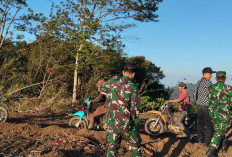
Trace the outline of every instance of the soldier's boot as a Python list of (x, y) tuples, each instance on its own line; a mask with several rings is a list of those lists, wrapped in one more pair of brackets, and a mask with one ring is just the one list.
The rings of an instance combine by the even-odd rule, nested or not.
[(210, 146), (208, 150), (205, 155), (205, 157), (217, 157), (217, 151), (216, 153), (217, 149), (214, 147)]
[(89, 123), (88, 129), (91, 130), (93, 130), (94, 124), (93, 123)]
[(226, 153), (227, 151), (227, 144), (225, 139), (222, 144), (222, 149), (223, 153)]

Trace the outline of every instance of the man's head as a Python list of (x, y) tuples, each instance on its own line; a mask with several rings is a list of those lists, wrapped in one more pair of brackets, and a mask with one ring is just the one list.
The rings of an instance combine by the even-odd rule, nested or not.
[(101, 91), (100, 88), (104, 82), (104, 79), (101, 79), (100, 81), (99, 79), (96, 85), (98, 89), (98, 91)]
[(182, 90), (187, 88), (186, 84), (184, 82), (180, 82), (178, 85), (178, 90), (181, 91), (182, 91)]
[(226, 72), (224, 71), (217, 71), (216, 76), (217, 83), (218, 82), (222, 82), (223, 84), (226, 80)]
[(212, 73), (216, 73), (213, 71), (212, 70), (210, 67), (207, 67), (202, 70), (203, 76), (205, 79), (210, 80), (212, 76)]
[(134, 78), (136, 70), (135, 66), (128, 64), (130, 65), (126, 65), (123, 70), (123, 75), (129, 77), (130, 79)]
[(97, 85), (97, 87), (102, 85), (104, 82), (104, 80), (102, 79), (98, 81), (96, 85)]

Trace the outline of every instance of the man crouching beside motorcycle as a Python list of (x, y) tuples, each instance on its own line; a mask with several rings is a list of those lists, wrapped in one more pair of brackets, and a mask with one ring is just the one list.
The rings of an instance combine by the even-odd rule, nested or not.
[(178, 90), (180, 91), (179, 96), (179, 98), (178, 99), (170, 100), (166, 101), (167, 106), (169, 102), (170, 103), (173, 103), (178, 102), (179, 104), (179, 108), (180, 114), (178, 118), (177, 124), (179, 128), (179, 130), (185, 131), (183, 132), (191, 139), (192, 137), (190, 136), (192, 136), (190, 132), (186, 126), (185, 126), (183, 122), (184, 122), (185, 118), (188, 117), (190, 110), (191, 106), (190, 99), (188, 93), (186, 89), (187, 88), (185, 83), (181, 82), (178, 85)]
[[(102, 115), (106, 113), (107, 113), (108, 109), (108, 107), (107, 109), (108, 105), (107, 94), (103, 92), (102, 91), (98, 97), (94, 99), (89, 101), (89, 106), (92, 103), (100, 102), (104, 102), (104, 105), (99, 106), (96, 110), (96, 111), (91, 114), (89, 118), (89, 124), (88, 129), (91, 129), (89, 130), (93, 129), (94, 125), (94, 121), (95, 117)], [(104, 80), (99, 80), (97, 84), (98, 90), (99, 88), (104, 82)]]

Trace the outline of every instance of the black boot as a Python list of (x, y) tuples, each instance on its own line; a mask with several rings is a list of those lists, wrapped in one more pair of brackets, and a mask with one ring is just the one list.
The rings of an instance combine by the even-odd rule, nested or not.
[(207, 157), (217, 157), (216, 151), (218, 150), (214, 147), (210, 146), (208, 150), (205, 155)]
[(225, 139), (222, 144), (222, 149), (223, 153), (226, 153), (227, 151), (227, 144)]

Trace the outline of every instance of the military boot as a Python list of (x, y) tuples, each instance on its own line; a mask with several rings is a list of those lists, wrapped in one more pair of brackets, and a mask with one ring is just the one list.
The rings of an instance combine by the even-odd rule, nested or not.
[(222, 149), (223, 153), (226, 153), (227, 151), (227, 144), (225, 139), (222, 144)]
[(205, 155), (207, 157), (217, 157), (217, 152), (216, 154), (217, 149), (214, 147), (210, 146), (208, 150)]
[(93, 123), (89, 123), (88, 129), (90, 130), (94, 130), (93, 129), (94, 124)]

